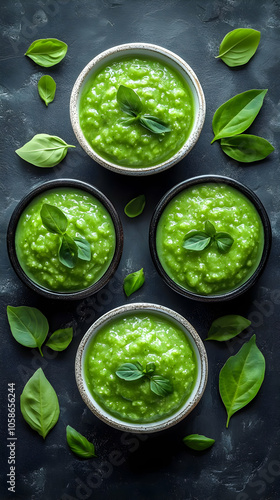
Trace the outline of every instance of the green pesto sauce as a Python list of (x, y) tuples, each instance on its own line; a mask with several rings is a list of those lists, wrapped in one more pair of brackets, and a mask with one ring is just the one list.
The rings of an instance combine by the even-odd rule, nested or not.
[[(136, 57), (129, 57), (119, 59), (102, 68), (86, 82), (80, 101), (79, 111), (80, 125), (86, 139), (91, 147), (102, 157), (121, 166), (144, 168), (156, 165), (170, 158), (182, 147), (189, 135), (192, 127), (194, 115), (194, 108), (193, 97), (190, 89), (179, 73), (172, 68), (155, 59)], [(155, 116), (169, 125), (172, 131), (164, 134), (155, 134), (142, 127), (138, 122), (127, 126), (122, 124), (122, 120), (130, 116), (121, 110), (116, 97), (120, 84), (129, 87), (136, 91), (142, 102), (144, 114)]]
[[(172, 321), (152, 312), (132, 313), (113, 320), (101, 328), (89, 344), (84, 361), (84, 370), (87, 387), (97, 402), (108, 412), (119, 419), (136, 423), (141, 423), (157, 421), (176, 412), (185, 402), (191, 393), (197, 377), (197, 361), (191, 345), (182, 329)], [(173, 385), (173, 392), (164, 398), (153, 393), (150, 389), (149, 382), (146, 378), (133, 381), (122, 380), (115, 374), (122, 363), (139, 361), (145, 367), (147, 362), (153, 362), (156, 366), (155, 374), (163, 376), (170, 380)]]
[[(17, 226), (15, 238), (16, 252), (21, 267), (31, 280), (49, 290), (61, 292), (71, 292), (85, 289), (100, 279), (111, 263), (115, 249), (115, 230), (111, 217), (105, 208), (95, 197), (79, 189), (66, 188), (50, 189), (35, 198), (22, 213)], [(68, 220), (67, 234), (71, 237), (83, 237), (90, 243), (92, 255), (90, 261), (85, 261), (78, 259), (77, 265), (71, 270), (59, 262), (58, 253), (61, 239), (60, 235), (51, 233), (43, 226), (40, 215), (41, 206), (45, 203), (53, 205), (62, 210)]]
[[(158, 224), (156, 238), (157, 253), (164, 270), (175, 282), (186, 289), (202, 295), (217, 295), (234, 289), (246, 281), (254, 272), (258, 266), (263, 252), (264, 238), (263, 226), (259, 214), (251, 202), (239, 191), (225, 184), (207, 183), (188, 188), (177, 195), (167, 206), (163, 212)], [(218, 231), (229, 233), (235, 240), (228, 254), (220, 254), (214, 244), (202, 251), (197, 252), (184, 249), (182, 245), (186, 234), (191, 230), (203, 231), (206, 219), (210, 221)]]

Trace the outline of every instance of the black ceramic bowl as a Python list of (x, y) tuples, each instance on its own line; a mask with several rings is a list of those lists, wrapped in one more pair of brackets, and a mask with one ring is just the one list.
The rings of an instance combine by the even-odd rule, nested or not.
[[(30, 288), (47, 298), (63, 300), (64, 299), (73, 300), (82, 299), (91, 295), (97, 292), (107, 284), (116, 270), (122, 254), (123, 244), (123, 231), (121, 222), (119, 216), (114, 207), (107, 197), (95, 187), (87, 183), (73, 179), (59, 179), (46, 182), (36, 187), (19, 202), (12, 215), (9, 224), (7, 234), (7, 243), (9, 258), (14, 269), (19, 278)], [(114, 226), (116, 238), (116, 243), (114, 255), (108, 268), (105, 272), (95, 283), (84, 289), (75, 291), (67, 292), (52, 291), (36, 283), (25, 273), (20, 264), (17, 256), (15, 244), (15, 235), (18, 222), (23, 211), (30, 203), (33, 199), (44, 192), (52, 189), (61, 188), (67, 187), (84, 191), (90, 194), (100, 201), (107, 210), (111, 217)]]
[[(228, 300), (235, 298), (239, 296), (250, 288), (256, 281), (262, 272), (269, 256), (271, 244), (271, 227), (269, 219), (265, 209), (260, 200), (253, 191), (244, 185), (237, 181), (227, 177), (215, 175), (204, 175), (192, 178), (182, 182), (171, 189), (165, 194), (157, 205), (151, 220), (150, 226), (149, 237), (150, 250), (153, 261), (157, 270), (167, 285), (180, 294), (191, 299), (206, 302), (216, 302)], [(157, 250), (156, 241), (157, 227), (161, 216), (164, 210), (171, 200), (184, 190), (193, 186), (207, 183), (224, 183), (236, 189), (246, 196), (256, 209), (259, 215), (263, 225), (264, 235), (264, 245), (262, 255), (258, 266), (251, 276), (243, 283), (229, 291), (223, 292), (219, 294), (207, 295), (203, 295), (187, 289), (177, 283), (167, 274), (160, 261)]]

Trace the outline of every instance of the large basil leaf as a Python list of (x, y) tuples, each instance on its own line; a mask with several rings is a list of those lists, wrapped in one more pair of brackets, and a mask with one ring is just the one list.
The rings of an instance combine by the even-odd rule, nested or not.
[(73, 338), (73, 328), (71, 327), (69, 328), (59, 329), (57, 330), (51, 335), (46, 344), (48, 347), (55, 351), (62, 351), (66, 349), (72, 340)]
[(159, 396), (164, 397), (173, 392), (173, 386), (171, 382), (167, 379), (164, 377), (160, 375), (152, 375), (150, 378), (150, 390)]
[(252, 57), (255, 53), (259, 44), (261, 33), (256, 30), (248, 28), (239, 28), (230, 32), (225, 36), (220, 45), (218, 58), (221, 58), (225, 64), (226, 64), (230, 67), (240, 66), (246, 64)]
[(191, 230), (185, 235), (183, 245), (182, 245), (185, 249), (193, 251), (201, 251), (208, 247), (210, 245), (211, 241), (211, 236), (209, 236), (206, 232), (202, 231)]
[(220, 372), (219, 379), (219, 389), (221, 397), (226, 409), (228, 418), (227, 419), (226, 427), (228, 427), (231, 416), (236, 412), (248, 404), (257, 394), (263, 382), (265, 371), (265, 361), (264, 357), (256, 345), (256, 337), (254, 334), (249, 341), (243, 345), (237, 354), (228, 359)]
[(49, 168), (53, 167), (61, 162), (67, 154), (68, 149), (76, 146), (69, 145), (63, 140), (56, 136), (52, 136), (44, 133), (42, 134), (37, 134), (28, 142), (23, 146), (15, 151), (21, 158), (33, 165), (43, 168)]
[(251, 325), (251, 321), (239, 315), (225, 315), (213, 321), (208, 333), (207, 340), (226, 341), (233, 338)]
[(190, 448), (194, 450), (201, 451), (207, 449), (212, 446), (215, 442), (215, 440), (211, 438), (209, 438), (203, 435), (196, 434), (192, 434), (183, 438), (183, 442)]
[(7, 306), (7, 315), (12, 334), (16, 341), (25, 346), (30, 348), (34, 348), (38, 347), (41, 354), (43, 356), (41, 347), (47, 336), (49, 329), (49, 325), (45, 316), (37, 308), (25, 306), (14, 307), (12, 306)]
[(64, 234), (62, 238), (61, 244), (59, 250), (59, 261), (65, 266), (69, 268), (74, 268), (77, 262), (78, 258), (78, 248), (74, 240), (66, 234)]
[(116, 375), (121, 379), (130, 381), (137, 380), (145, 376), (142, 365), (138, 362), (134, 362), (136, 363), (125, 363), (120, 366), (116, 372)]
[(142, 115), (144, 116), (140, 116), (139, 120), (142, 126), (154, 133), (159, 134), (171, 131), (170, 127), (164, 122), (156, 117), (148, 115)]
[(136, 291), (143, 285), (145, 281), (145, 277), (144, 273), (143, 268), (138, 271), (131, 273), (124, 278), (123, 286), (126, 296), (129, 296)]
[(124, 209), (125, 214), (129, 217), (133, 218), (139, 215), (143, 212), (145, 205), (146, 202), (145, 195), (138, 195), (140, 196), (134, 198), (127, 203)]
[(56, 84), (54, 80), (51, 76), (47, 75), (43, 75), (38, 82), (38, 91), (41, 98), (44, 102), (45, 102), (46, 106), (54, 100), (56, 89)]
[(50, 383), (45, 376), (42, 369), (40, 367), (27, 382), (20, 397), (20, 407), (23, 417), (28, 424), (44, 438), (46, 437), (48, 433), (54, 426), (58, 420), (60, 411), (58, 399), (55, 391)]
[(136, 92), (132, 89), (128, 87), (121, 85), (120, 85), (117, 92), (117, 100), (120, 106), (122, 111), (123, 111), (131, 116), (136, 116), (141, 112), (142, 108), (142, 104), (140, 99)]
[(90, 244), (86, 239), (78, 237), (73, 238), (73, 239), (77, 246), (78, 252), (78, 258), (82, 260), (89, 261), (91, 260), (91, 248)]
[(25, 54), (27, 56), (33, 60), (37, 64), (44, 67), (50, 67), (59, 63), (65, 56), (67, 52), (68, 48), (67, 44), (57, 39), (53, 38), (47, 38), (45, 39), (39, 39), (34, 41), (29, 47)]
[(274, 151), (274, 147), (265, 139), (254, 135), (244, 134), (240, 134), (233, 137), (229, 137), (221, 140), (221, 147), (224, 153), (235, 160), (246, 163), (250, 162), (259, 161), (267, 157), (270, 153)]
[(50, 232), (56, 234), (64, 234), (66, 230), (68, 225), (68, 221), (65, 215), (58, 207), (48, 204), (43, 204), (40, 212), (40, 216), (43, 224), (46, 229)]
[(223, 232), (220, 232), (216, 233), (214, 238), (219, 252), (223, 254), (224, 254), (228, 253), (231, 247), (234, 242), (234, 239), (227, 233)]
[(267, 94), (267, 89), (251, 89), (235, 96), (220, 106), (216, 111), (214, 115), (212, 125), (215, 136), (211, 143), (219, 139), (226, 137), (230, 137), (244, 132), (252, 123), (261, 109), (266, 92)]
[(68, 424), (66, 430), (66, 434), (67, 442), (69, 446), (73, 453), (82, 458), (90, 458), (96, 456), (95, 452), (95, 448), (93, 444), (88, 441), (85, 437)]

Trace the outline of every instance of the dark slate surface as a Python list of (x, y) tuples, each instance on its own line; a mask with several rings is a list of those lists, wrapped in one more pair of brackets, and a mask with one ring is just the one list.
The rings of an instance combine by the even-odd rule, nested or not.
[[(3, 316), (1, 323), (1, 499), (84, 500), (90, 498), (106, 500), (218, 499), (237, 500), (267, 500), (280, 498), (279, 417), (279, 309), (280, 295), (279, 272), (279, 142), (280, 136), (279, 79), (280, 1), (238, 0), (96, 0), (39, 0), (14, 1), (2, 0), (0, 7), (1, 39), (0, 45), (1, 79), (0, 93), (1, 117), (1, 309)], [(250, 333), (223, 345), (208, 342), (206, 346), (209, 358), (209, 379), (204, 397), (192, 414), (175, 427), (163, 433), (146, 436), (128, 435), (108, 427), (91, 414), (80, 397), (74, 380), (74, 358), (80, 339), (94, 319), (114, 307), (134, 301), (156, 302), (170, 307), (182, 314), (194, 325), (204, 340), (213, 319), (223, 314), (235, 313), (244, 315), (253, 321)], [(88, 158), (78, 145), (70, 125), (69, 104), (71, 89), (80, 71), (98, 53), (118, 43), (145, 41), (164, 46), (184, 58), (196, 72), (204, 89), (207, 103), (206, 123), (197, 145), (181, 163), (165, 173), (141, 179), (121, 176), (106, 170)], [(266, 270), (254, 288), (239, 299), (219, 305), (207, 305), (179, 297), (163, 283), (153, 267), (148, 248), (148, 228), (151, 215), (157, 202), (170, 187), (191, 176), (208, 173), (227, 175), (244, 183), (256, 192), (267, 209), (273, 229), (272, 251)], [(92, 183), (109, 197), (120, 213), (125, 231), (124, 252), (117, 274), (105, 289), (89, 299), (76, 303), (48, 301), (33, 293), (21, 283), (10, 266), (5, 246), (6, 226), (17, 202), (37, 183), (62, 177), (71, 177)], [(218, 144), (210, 145), (212, 136), (211, 120), (217, 107), (234, 95), (252, 88), (269, 88), (263, 107), (250, 131), (266, 138), (274, 144), (277, 150), (264, 161), (246, 166), (232, 161), (222, 153)], [(257, 342), (267, 361), (266, 377), (258, 395), (247, 407), (235, 415), (226, 430), (226, 414), (218, 393), (218, 374), (226, 359), (237, 351), (253, 333), (257, 334)], [(65, 352), (52, 354), (44, 348), (44, 358), (35, 350), (29, 350), (16, 343), (10, 334), (5, 311), (7, 304), (36, 306), (48, 317), (51, 330), (71, 324), (75, 330), (74, 340)], [(38, 367), (42, 368), (58, 394), (61, 410), (59, 421), (45, 441), (28, 427), (20, 413), (19, 398), (25, 382)], [(52, 169), (39, 169), (21, 160), (13, 151), (41, 132), (54, 134), (77, 146), (60, 165)], [(256, 55), (244, 68), (231, 69), (215, 58), (221, 40), (226, 33), (237, 27), (251, 27), (261, 30), (261, 42)], [(40, 68), (23, 55), (33, 39), (57, 36), (69, 45), (68, 56), (58, 65), (49, 69)], [(16, 388), (16, 494), (7, 491), (8, 458), (7, 437), (7, 384), (13, 382)], [(96, 444), (97, 458), (85, 461), (78, 460), (67, 447), (65, 433), (66, 424), (71, 424)], [(56, 101), (46, 108), (37, 95), (37, 80), (44, 74), (51, 74), (57, 82)], [(122, 291), (123, 276), (144, 266), (147, 281), (140, 291), (126, 299)], [(204, 453), (191, 452), (182, 444), (182, 438), (189, 433), (201, 433), (216, 439), (216, 444)], [(147, 206), (143, 215), (136, 220), (128, 220), (123, 213), (124, 202), (141, 193), (147, 194)]]

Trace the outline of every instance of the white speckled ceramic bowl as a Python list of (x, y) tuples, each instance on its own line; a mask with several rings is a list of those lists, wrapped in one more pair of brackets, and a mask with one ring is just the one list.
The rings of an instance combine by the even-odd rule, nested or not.
[[(107, 424), (113, 427), (123, 431), (138, 433), (149, 433), (164, 430), (178, 423), (184, 418), (193, 410), (200, 400), (204, 392), (206, 386), (208, 374), (208, 366), (207, 355), (202, 340), (192, 325), (186, 319), (176, 312), (166, 307), (159, 305), (147, 303), (135, 303), (121, 306), (110, 311), (98, 319), (89, 329), (84, 336), (78, 348), (76, 356), (75, 367), (76, 381), (81, 395), (88, 408), (99, 418)], [(92, 339), (102, 327), (110, 321), (130, 313), (137, 313), (141, 311), (154, 312), (171, 320), (183, 330), (191, 345), (196, 356), (197, 368), (197, 378), (192, 391), (189, 397), (182, 407), (173, 414), (155, 422), (145, 423), (132, 423), (121, 420), (113, 416), (101, 407), (96, 401), (88, 389), (85, 379), (84, 364), (87, 350)]]
[[(72, 91), (70, 102), (70, 116), (73, 129), (78, 141), (87, 154), (98, 163), (104, 167), (119, 173), (128, 175), (145, 176), (163, 171), (171, 167), (183, 159), (191, 150), (196, 143), (199, 137), (204, 123), (206, 108), (204, 94), (202, 88), (196, 75), (192, 69), (184, 60), (174, 53), (166, 49), (156, 45), (145, 43), (130, 43), (113, 47), (103, 52), (90, 61), (77, 78)], [(79, 123), (79, 106), (81, 94), (85, 84), (92, 75), (100, 69), (104, 64), (109, 63), (116, 59), (127, 55), (140, 56), (149, 56), (157, 59), (162, 62), (167, 64), (176, 70), (185, 80), (191, 89), (193, 96), (195, 111), (195, 115), (191, 132), (188, 138), (179, 151), (166, 161), (150, 167), (138, 167), (120, 166), (105, 159), (92, 149), (84, 136)]]

